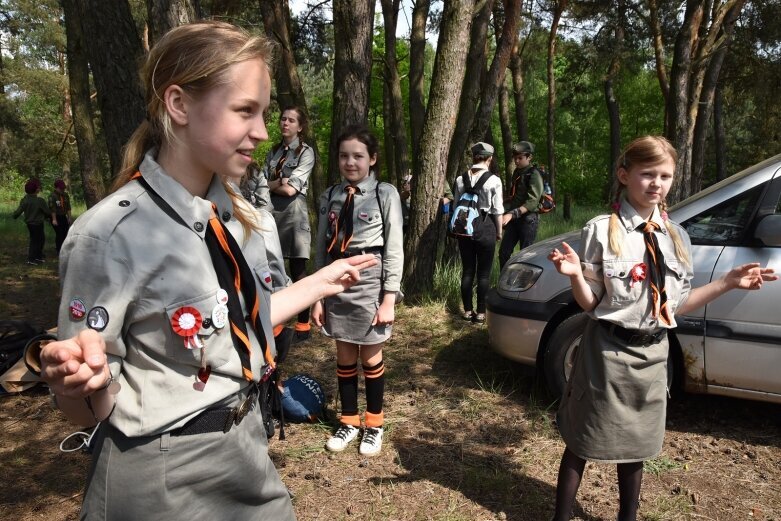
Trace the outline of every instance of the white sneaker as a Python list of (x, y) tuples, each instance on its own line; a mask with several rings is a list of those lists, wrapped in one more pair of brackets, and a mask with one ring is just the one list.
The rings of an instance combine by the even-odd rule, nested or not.
[(342, 424), (340, 426), (331, 438), (330, 437), (326, 444), (326, 448), (330, 451), (335, 452), (339, 452), (344, 450), (350, 442), (356, 438), (360, 430), (354, 426)]
[(383, 428), (366, 428), (359, 447), (359, 453), (366, 456), (373, 456), (379, 454), (382, 448)]

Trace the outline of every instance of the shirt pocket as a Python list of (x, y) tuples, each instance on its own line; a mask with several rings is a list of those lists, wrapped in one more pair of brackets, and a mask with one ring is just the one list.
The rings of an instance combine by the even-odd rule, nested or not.
[(686, 274), (686, 270), (685, 265), (674, 258), (665, 257), (664, 261), (665, 265), (665, 289), (671, 309), (675, 309), (680, 298), (685, 280)]
[(610, 299), (610, 303), (614, 304), (630, 302), (638, 300), (640, 296), (642, 285), (641, 281), (633, 282), (631, 275), (632, 268), (643, 261), (615, 260), (603, 260), (603, 273), (607, 295)]
[[(199, 366), (203, 355), (208, 364), (214, 369), (224, 365), (229, 359), (234, 349), (226, 309), (224, 315), (214, 321), (215, 310), (220, 304), (217, 299), (218, 289), (214, 289), (202, 295), (184, 300), (167, 306), (165, 310), (168, 321), (168, 330), (171, 338), (170, 342), (175, 360), (191, 365)], [(186, 333), (194, 333), (199, 345), (204, 347), (188, 348), (185, 344), (186, 340)], [(195, 325), (200, 324), (196, 331)], [(202, 354), (202, 348), (207, 350)], [(181, 329), (188, 326), (190, 329)]]
[(273, 280), (269, 264), (265, 262), (260, 262), (253, 269), (257, 281), (258, 295), (261, 305), (260, 313), (266, 313), (270, 318), (270, 297), (273, 290)]
[(355, 213), (358, 219), (358, 220), (368, 224), (369, 225), (374, 225), (381, 222), (381, 214), (379, 209), (373, 208), (364, 210), (362, 209)]

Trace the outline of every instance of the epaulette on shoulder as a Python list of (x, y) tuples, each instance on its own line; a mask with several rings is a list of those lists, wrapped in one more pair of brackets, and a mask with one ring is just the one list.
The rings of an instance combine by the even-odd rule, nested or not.
[(146, 194), (144, 189), (138, 182), (131, 182), (106, 197), (82, 215), (74, 224), (74, 233), (84, 234), (100, 240), (107, 240), (121, 221), (136, 210), (138, 206), (138, 198)]
[(585, 226), (593, 225), (597, 224), (602, 221), (609, 220), (611, 214), (603, 214), (595, 217), (588, 221)]

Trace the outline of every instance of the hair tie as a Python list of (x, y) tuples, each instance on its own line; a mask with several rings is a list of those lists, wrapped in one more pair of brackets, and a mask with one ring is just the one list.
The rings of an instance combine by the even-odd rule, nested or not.
[(665, 211), (661, 211), (660, 214), (663, 221), (667, 222), (668, 220), (668, 213)]
[(621, 203), (619, 201), (615, 201), (610, 205), (612, 209), (615, 213), (618, 213), (619, 212), (621, 207)]

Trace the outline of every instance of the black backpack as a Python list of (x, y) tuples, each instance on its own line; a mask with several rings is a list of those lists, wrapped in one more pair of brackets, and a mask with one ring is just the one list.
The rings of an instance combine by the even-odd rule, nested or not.
[(25, 321), (17, 320), (0, 320), (0, 374), (3, 374), (15, 364), (23, 355), (25, 347), (30, 340), (44, 331)]
[(448, 231), (451, 236), (458, 237), (474, 238), (479, 236), (484, 218), (478, 206), (479, 196), (479, 192), (487, 181), (493, 174), (486, 170), (477, 181), (474, 186), (469, 187), (469, 176), (468, 172), (462, 173), (462, 179), (464, 190), (458, 201), (455, 202), (454, 208), (448, 224)]

